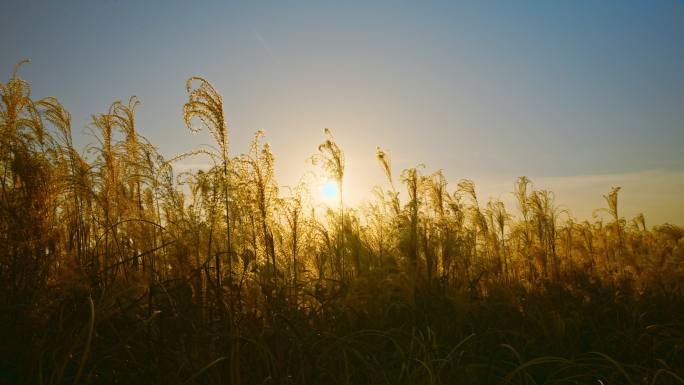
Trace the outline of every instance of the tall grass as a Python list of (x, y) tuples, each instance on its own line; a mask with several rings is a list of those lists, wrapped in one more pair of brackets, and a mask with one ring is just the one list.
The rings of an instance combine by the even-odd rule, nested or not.
[[(518, 208), (506, 208), (501, 201), (479, 202), (473, 180), (459, 180), (453, 190), (441, 170), (429, 173), (423, 165), (403, 170), (396, 185), (389, 152), (378, 148), (377, 159), (385, 177), (362, 207), (351, 207), (344, 202), (345, 154), (329, 131), (311, 159), (339, 184), (339, 207), (320, 213), (305, 183), (291, 189), (279, 187), (274, 170), (276, 159), (260, 130), (243, 154), (232, 156), (221, 94), (206, 80), (195, 76), (187, 81), (188, 102), (183, 106), (185, 122), (192, 133), (207, 129), (215, 143), (167, 159), (139, 133), (134, 114), (143, 106), (137, 98), (111, 104), (104, 113), (93, 114), (89, 127), (95, 141), (82, 154), (73, 146), (71, 116), (55, 97), (33, 100), (29, 83), (18, 76), (21, 62), (7, 83), (0, 86), (0, 383), (65, 384), (163, 383), (168, 384), (576, 384), (684, 384), (684, 228), (669, 224), (647, 228), (643, 214), (631, 220), (620, 217), (617, 186), (605, 196), (608, 221), (580, 222), (558, 206), (551, 191), (537, 190), (526, 176), (513, 183)], [(212, 167), (174, 175), (173, 162), (189, 156), (209, 157)]]

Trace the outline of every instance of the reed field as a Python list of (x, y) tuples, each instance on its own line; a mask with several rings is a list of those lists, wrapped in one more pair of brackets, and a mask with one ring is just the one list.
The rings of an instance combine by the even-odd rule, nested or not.
[[(136, 123), (136, 111), (144, 106), (136, 97), (112, 103), (90, 117), (91, 142), (83, 151), (74, 146), (72, 118), (56, 97), (33, 99), (29, 82), (21, 78), (23, 61), (0, 89), (0, 384), (74, 384), (407, 384), (618, 384), (645, 385), (684, 384), (684, 228), (675, 224), (650, 224), (643, 215), (626, 219), (620, 212), (620, 187), (606, 188), (605, 203), (591, 220), (577, 220), (554, 199), (553, 191), (539, 190), (526, 176), (510, 182), (517, 204), (514, 208), (477, 196), (473, 180), (450, 181), (424, 165), (402, 170), (393, 169), (389, 150), (377, 148), (377, 165), (386, 175), (367, 196), (366, 203), (353, 208), (344, 198), (345, 157), (331, 130), (321, 131), (320, 146), (303, 155), (325, 176), (327, 201), (324, 205), (307, 182), (287, 188), (279, 184), (274, 171), (276, 158), (260, 130), (248, 148), (228, 148), (231, 135), (221, 93), (203, 77), (187, 79), (187, 102), (181, 107), (189, 134), (200, 131), (213, 142), (181, 154), (161, 154)], [(173, 165), (195, 157), (211, 164), (207, 168), (181, 172)]]

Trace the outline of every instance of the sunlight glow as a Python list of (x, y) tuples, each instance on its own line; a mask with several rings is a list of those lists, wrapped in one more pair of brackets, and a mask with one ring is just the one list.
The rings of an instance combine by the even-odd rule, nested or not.
[(328, 180), (330, 181), (325, 182), (321, 188), (321, 193), (323, 200), (327, 201), (332, 202), (337, 200), (339, 196), (339, 190), (338, 183), (332, 180)]

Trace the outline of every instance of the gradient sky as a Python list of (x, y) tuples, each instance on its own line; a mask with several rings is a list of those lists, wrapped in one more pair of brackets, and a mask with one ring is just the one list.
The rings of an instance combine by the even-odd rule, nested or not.
[(4, 1), (0, 5), (0, 76), (6, 81), (19, 59), (33, 60), (19, 74), (32, 83), (34, 97), (56, 95), (74, 115), (74, 131), (81, 134), (91, 113), (104, 112), (112, 101), (136, 95), (143, 101), (138, 114), (138, 130), (168, 156), (211, 142), (208, 134), (193, 136), (183, 126), (184, 80), (193, 74), (207, 77), (223, 95), (233, 155), (244, 152), (255, 130), (264, 129), (277, 157), (279, 182), (293, 185), (309, 166), (306, 161), (323, 139), (323, 127), (330, 127), (346, 154), (349, 198), (356, 202), (383, 178), (374, 156), (377, 144), (390, 151), (397, 176), (400, 170), (424, 162), (426, 173), (442, 168), (449, 179), (473, 178), (484, 201), (491, 195), (509, 202), (515, 176), (528, 175), (538, 188), (549, 188), (557, 192), (557, 202), (567, 207), (579, 218), (591, 217), (592, 209), (603, 206), (602, 196), (614, 185), (622, 185), (623, 214), (628, 217), (644, 211), (650, 224), (669, 222), (684, 224), (684, 6), (683, 1), (577, 1), (309, 2), (71, 1)]

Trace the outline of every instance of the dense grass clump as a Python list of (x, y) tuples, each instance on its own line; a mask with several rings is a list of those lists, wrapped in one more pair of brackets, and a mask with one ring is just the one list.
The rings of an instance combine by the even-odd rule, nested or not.
[[(387, 178), (362, 208), (348, 207), (341, 190), (335, 207), (321, 210), (304, 183), (283, 193), (275, 178), (273, 153), (259, 131), (244, 155), (231, 155), (222, 97), (205, 78), (192, 78), (187, 82), (188, 100), (183, 109), (186, 124), (193, 132), (207, 130), (216, 143), (166, 160), (140, 133), (135, 120), (138, 98), (113, 103), (106, 112), (94, 114), (89, 127), (97, 140), (82, 153), (73, 148), (71, 117), (56, 98), (32, 99), (29, 84), (15, 73), (0, 90), (0, 384), (648, 384), (684, 384), (684, 228), (667, 224), (648, 228), (643, 215), (628, 221), (619, 214), (618, 187), (605, 195), (607, 219), (579, 222), (556, 206), (552, 192), (536, 189), (525, 176), (514, 183), (518, 206), (513, 213), (499, 201), (479, 202), (472, 180), (461, 180), (453, 190), (440, 171), (426, 175), (421, 167), (404, 170), (396, 181), (388, 152), (378, 148), (377, 159)], [(344, 153), (327, 129), (327, 136), (310, 160), (341, 187), (345, 173)], [(213, 167), (174, 175), (172, 162), (191, 156), (207, 157)]]

